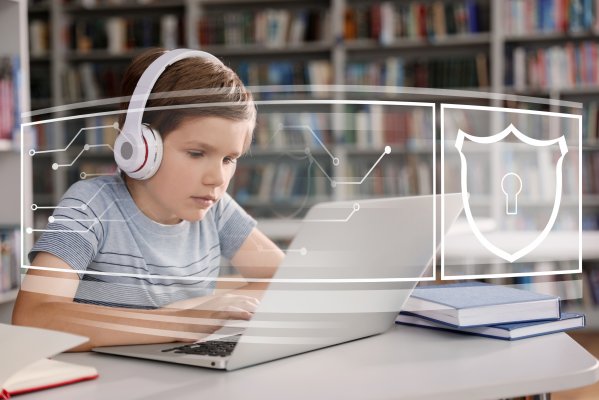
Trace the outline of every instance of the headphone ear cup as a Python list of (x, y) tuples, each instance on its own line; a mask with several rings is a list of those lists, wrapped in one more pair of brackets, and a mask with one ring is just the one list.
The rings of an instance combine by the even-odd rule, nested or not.
[[(115, 160), (120, 170), (127, 174), (131, 178), (142, 180), (147, 179), (154, 175), (161, 163), (163, 151), (162, 139), (159, 133), (146, 124), (142, 124), (139, 132), (133, 134), (122, 132), (117, 136), (114, 148)], [(131, 140), (131, 138), (141, 138), (137, 140)]]
[(121, 131), (117, 137), (114, 144), (114, 155), (115, 161), (119, 169), (128, 175), (137, 170), (143, 163), (146, 156), (146, 145), (142, 139), (138, 132), (129, 132)]
[(141, 128), (142, 135), (147, 145), (147, 158), (144, 164), (134, 176), (130, 175), (131, 177), (143, 180), (151, 178), (156, 173), (160, 166), (163, 155), (163, 142), (160, 133), (147, 124), (143, 124)]

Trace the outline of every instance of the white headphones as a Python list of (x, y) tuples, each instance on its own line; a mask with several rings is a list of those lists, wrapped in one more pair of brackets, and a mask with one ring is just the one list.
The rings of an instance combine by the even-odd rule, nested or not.
[(163, 146), (160, 133), (148, 125), (142, 123), (143, 113), (153, 87), (165, 69), (169, 66), (182, 59), (196, 57), (210, 59), (222, 64), (218, 58), (211, 54), (203, 51), (187, 49), (178, 49), (167, 51), (156, 59), (142, 74), (131, 97), (125, 120), (120, 133), (117, 137), (114, 146), (114, 155), (118, 168), (132, 178), (143, 180), (152, 177), (158, 169), (162, 160)]

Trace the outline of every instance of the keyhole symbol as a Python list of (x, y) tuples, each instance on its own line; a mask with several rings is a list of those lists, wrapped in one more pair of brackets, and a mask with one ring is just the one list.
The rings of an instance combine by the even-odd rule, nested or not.
[(520, 193), (522, 189), (522, 181), (520, 177), (515, 173), (510, 172), (504, 175), (501, 182), (501, 186), (502, 190), (505, 195), (506, 199), (506, 215), (517, 215), (517, 198)]

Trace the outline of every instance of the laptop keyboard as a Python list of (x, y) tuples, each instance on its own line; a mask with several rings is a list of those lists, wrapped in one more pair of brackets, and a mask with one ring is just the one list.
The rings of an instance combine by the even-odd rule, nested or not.
[(234, 335), (236, 336), (231, 336), (217, 340), (212, 340), (204, 342), (189, 344), (163, 350), (161, 352), (170, 352), (188, 354), (213, 356), (218, 357), (226, 357), (231, 355), (241, 335)]

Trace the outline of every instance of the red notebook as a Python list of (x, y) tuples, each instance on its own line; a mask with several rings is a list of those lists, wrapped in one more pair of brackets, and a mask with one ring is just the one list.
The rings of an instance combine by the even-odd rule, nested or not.
[(10, 377), (4, 384), (0, 393), (0, 399), (7, 399), (15, 395), (51, 388), (97, 378), (98, 374), (97, 370), (93, 367), (80, 365), (47, 359), (42, 359), (22, 369)]

